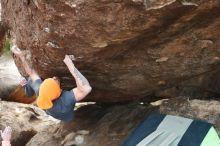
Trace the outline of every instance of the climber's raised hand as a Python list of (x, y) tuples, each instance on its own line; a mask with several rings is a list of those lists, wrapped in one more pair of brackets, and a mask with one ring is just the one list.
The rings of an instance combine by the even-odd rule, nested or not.
[(3, 132), (1, 129), (0, 134), (1, 132), (1, 136), (3, 140), (4, 141), (10, 141), (11, 137), (12, 130), (11, 127), (7, 126), (4, 130)]
[(73, 65), (72, 59), (73, 60), (71, 56), (72, 55), (65, 55), (65, 57), (63, 61), (66, 65), (71, 65), (69, 64)]
[(13, 45), (10, 50), (11, 50), (12, 53), (18, 57), (22, 57), (23, 55), (22, 51), (15, 45)]

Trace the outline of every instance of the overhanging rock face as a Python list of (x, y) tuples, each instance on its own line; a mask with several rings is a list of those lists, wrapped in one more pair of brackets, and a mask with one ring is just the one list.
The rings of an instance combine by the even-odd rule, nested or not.
[[(87, 77), (93, 87), (93, 91), (87, 99), (88, 101), (111, 102), (134, 100), (140, 98), (147, 100), (149, 95), (163, 96), (174, 96), (180, 92), (183, 86), (195, 89), (219, 94), (218, 82), (220, 75), (220, 12), (220, 0), (150, 0), (116, 0), (112, 1), (104, 0), (100, 1), (92, 0), (52, 0), (48, 1), (44, 0), (16, 0), (12, 1), (2, 1), (3, 19), (13, 33), (16, 37), (18, 46), (22, 49), (26, 49), (31, 55), (33, 65), (43, 79), (55, 75), (62, 77), (62, 84), (64, 88), (73, 88), (75, 83), (73, 79), (62, 61), (65, 54), (70, 54), (75, 56), (75, 64), (83, 74)], [(23, 71), (18, 60), (17, 65), (23, 74)]]

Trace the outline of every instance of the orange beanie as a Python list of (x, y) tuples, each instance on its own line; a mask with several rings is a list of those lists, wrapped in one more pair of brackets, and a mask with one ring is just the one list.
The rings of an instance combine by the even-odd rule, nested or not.
[(60, 86), (59, 85), (54, 79), (50, 78), (47, 79), (46, 78), (40, 86), (38, 99), (37, 97), (37, 103), (38, 107), (40, 107), (42, 109), (48, 109), (52, 107), (53, 105), (52, 101), (56, 99), (60, 96), (61, 92)]

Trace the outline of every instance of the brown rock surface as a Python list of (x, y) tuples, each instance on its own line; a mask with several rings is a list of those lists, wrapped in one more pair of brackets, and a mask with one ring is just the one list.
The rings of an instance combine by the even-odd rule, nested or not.
[[(12, 1), (2, 1), (3, 19), (13, 33), (16, 37), (18, 46), (29, 51), (32, 56), (32, 63), (40, 75), (45, 78), (57, 75), (62, 78), (62, 83), (64, 88), (72, 88), (74, 83), (73, 79), (62, 62), (65, 54), (70, 54), (75, 56), (75, 64), (89, 80), (94, 90), (87, 99), (88, 101), (111, 102), (133, 100), (143, 98), (148, 101), (152, 99), (153, 95), (161, 97), (178, 95), (184, 86), (206, 95), (211, 93), (220, 94), (219, 86), (220, 78), (220, 30), (220, 0), (127, 0), (116, 0), (112, 1), (104, 0), (100, 1), (92, 0), (79, 0), (75, 1), (67, 0), (52, 0), (48, 1), (42, 0), (14, 0)], [(23, 71), (17, 60), (17, 65), (22, 73)]]

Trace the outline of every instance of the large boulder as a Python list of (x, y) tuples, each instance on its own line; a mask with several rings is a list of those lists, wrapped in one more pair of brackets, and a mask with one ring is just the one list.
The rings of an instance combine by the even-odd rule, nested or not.
[[(93, 87), (93, 91), (87, 99), (87, 101), (109, 102), (115, 102), (142, 99), (148, 101), (153, 100), (153, 97), (167, 97), (179, 95), (182, 91), (182, 87), (185, 87), (184, 93), (195, 92), (197, 96), (211, 94), (220, 94), (219, 86), (220, 78), (220, 30), (220, 0), (214, 0), (116, 0), (112, 1), (104, 0), (99, 1), (95, 0), (52, 0), (48, 1), (44, 0), (15, 0), (11, 1), (2, 1), (2, 5), (3, 19), (10, 29), (11, 33), (16, 37), (18, 46), (30, 53), (33, 65), (42, 78), (46, 78), (55, 75), (60, 76), (62, 80), (62, 87), (71, 89), (75, 84), (73, 78), (70, 74), (62, 61), (65, 54), (74, 55), (75, 59), (74, 63), (79, 69), (88, 79)], [(25, 74), (18, 60), (16, 61), (21, 73)]]

